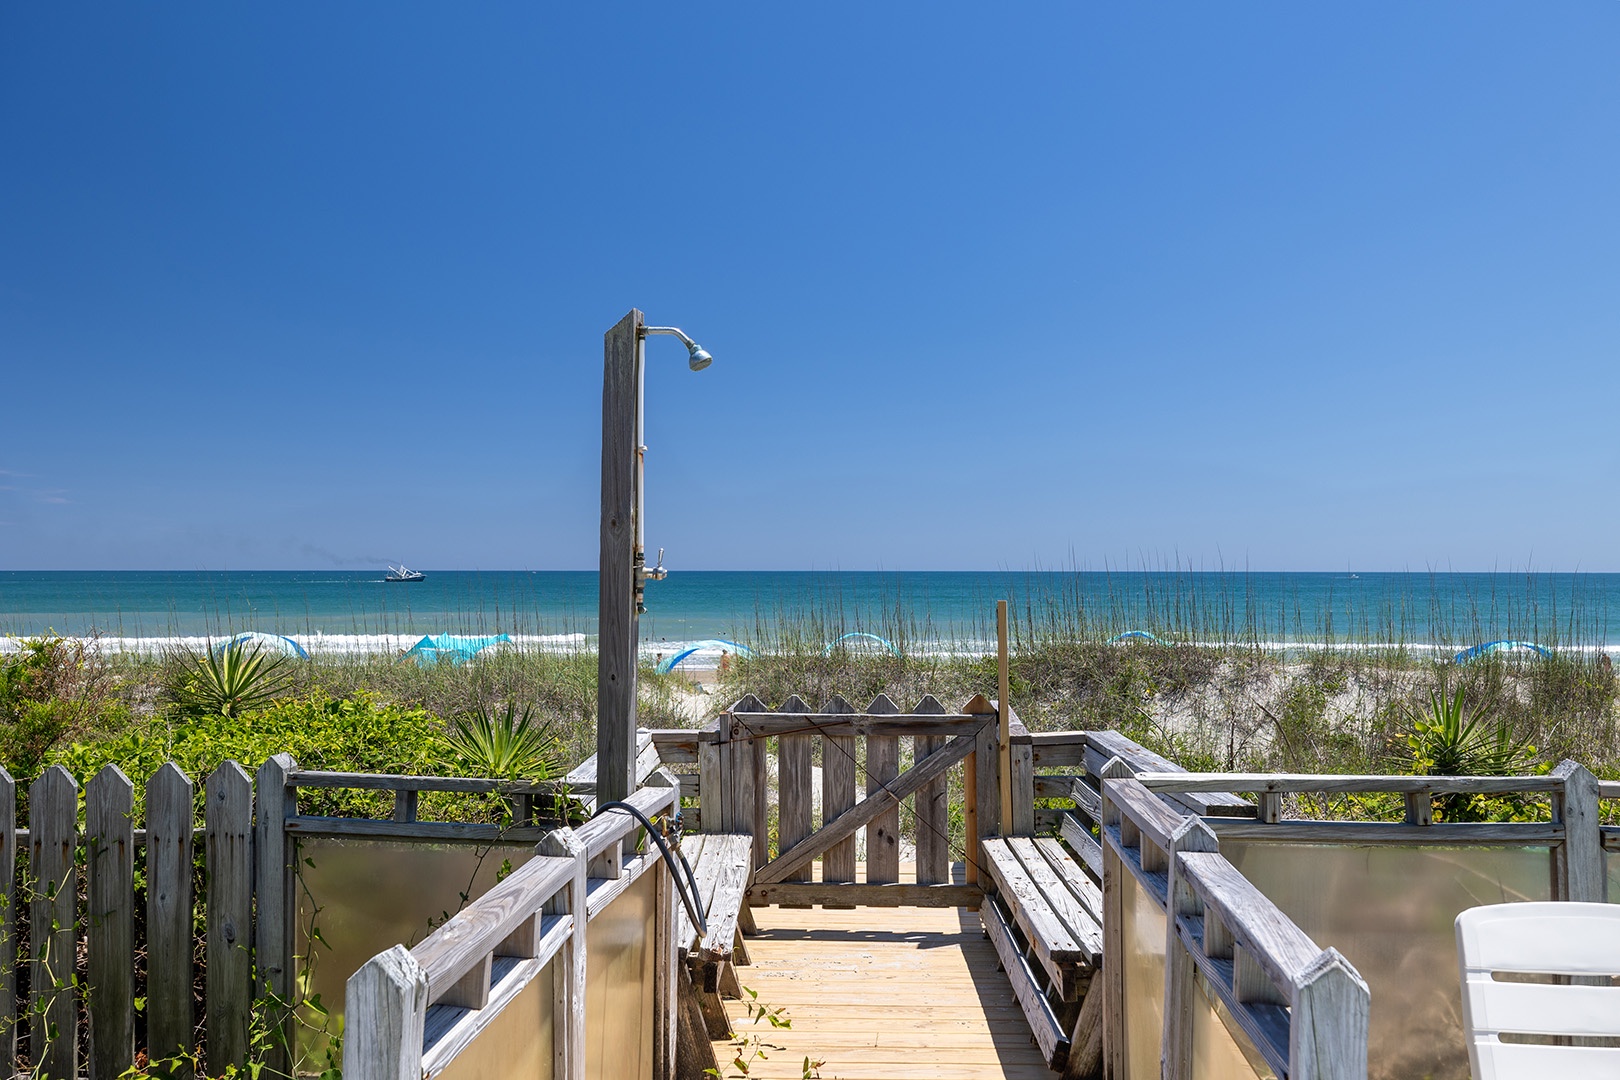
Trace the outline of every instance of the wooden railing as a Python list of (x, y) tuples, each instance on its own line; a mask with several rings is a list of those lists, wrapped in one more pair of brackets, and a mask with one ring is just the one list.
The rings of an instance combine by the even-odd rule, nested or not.
[[(1200, 1063), (1194, 1060), (1194, 1010), (1208, 1007), (1206, 986), (1238, 1027), (1231, 1041), (1246, 1040), (1278, 1076), (1298, 1080), (1364, 1080), (1367, 1074), (1369, 991), (1354, 967), (1333, 949), (1321, 949), (1219, 854), (1216, 836), (1201, 818), (1173, 809), (1141, 783), (1127, 777), (1104, 779), (1101, 808), (1104, 857), (1104, 1043), (1110, 1076), (1127, 1076), (1131, 1024), (1142, 1024), (1147, 1016), (1127, 1014), (1127, 983), (1134, 967), (1123, 932), (1129, 889), (1139, 890), (1166, 917), (1162, 1032), (1154, 1032), (1166, 1077), (1197, 1075)], [(1117, 760), (1104, 767), (1105, 777), (1128, 772)]]
[[(554, 829), (540, 842), (537, 855), (411, 950), (399, 944), (373, 958), (347, 982), (344, 1075), (352, 1080), (394, 1080), (482, 1070), (479, 1039), (491, 1033), (527, 988), (550, 966), (555, 978), (554, 1045), (540, 1050), (554, 1055), (557, 1077), (578, 1080), (585, 1074), (586, 927), (647, 873), (659, 874), (654, 923), (655, 1076), (669, 1076), (675, 1052), (676, 1006), (672, 895), (666, 870), (652, 842), (639, 852), (625, 853), (626, 842), (642, 829), (633, 816), (609, 811), (574, 829)], [(663, 773), (625, 800), (649, 817), (671, 812), (679, 799), (674, 777)], [(525, 1029), (524, 1038), (533, 1039), (537, 1032)]]
[[(1546, 775), (1493, 777), (1306, 774), (1138, 773), (1135, 779), (1146, 789), (1162, 796), (1185, 797), (1203, 794), (1245, 792), (1257, 796), (1258, 820), (1245, 822), (1207, 819), (1216, 836), (1239, 841), (1373, 845), (1551, 846), (1555, 860), (1552, 872), (1553, 899), (1601, 902), (1606, 899), (1605, 843), (1613, 843), (1600, 827), (1599, 800), (1607, 795), (1602, 784), (1580, 764), (1567, 759)], [(1281, 797), (1296, 793), (1325, 794), (1400, 794), (1405, 798), (1403, 822), (1318, 821), (1282, 820)], [(1434, 799), (1451, 794), (1478, 795), (1548, 795), (1547, 822), (1434, 822)], [(1620, 798), (1620, 785), (1613, 785), (1613, 794)]]
[[(793, 696), (774, 711), (754, 696), (745, 697), (700, 731), (652, 731), (651, 737), (665, 765), (682, 770), (682, 795), (697, 800), (696, 817), (703, 832), (747, 833), (754, 838), (756, 869), (748, 899), (755, 904), (813, 904), (975, 906), (979, 900), (977, 838), (1002, 832), (996, 703), (978, 695), (954, 713), (929, 696), (907, 713), (882, 694), (862, 710), (837, 696), (815, 709)], [(1034, 830), (1032, 737), (1013, 716), (1011, 726), (1012, 829), (1022, 834)], [(960, 765), (965, 833), (976, 842), (953, 849), (949, 798), (952, 770)], [(907, 809), (916, 855), (916, 883), (898, 880), (902, 805)], [(815, 816), (812, 766), (818, 751), (821, 762), (821, 815)], [(857, 833), (865, 830), (865, 877), (857, 882)], [(966, 885), (951, 883), (951, 863), (966, 862)], [(767, 760), (774, 741), (777, 781), (772, 787)], [(819, 880), (812, 873), (815, 861), (822, 863)], [(776, 819), (774, 847), (771, 842), (771, 817)]]

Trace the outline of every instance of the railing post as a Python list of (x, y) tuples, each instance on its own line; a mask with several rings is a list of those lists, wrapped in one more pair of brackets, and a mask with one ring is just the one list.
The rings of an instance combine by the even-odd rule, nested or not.
[(545, 905), (546, 914), (569, 914), (573, 917), (572, 936), (560, 954), (556, 969), (553, 1035), (555, 1051), (554, 1076), (559, 1080), (584, 1080), (586, 1051), (587, 921), (587, 849), (571, 829), (563, 828), (550, 833), (537, 845), (536, 854), (569, 858), (574, 861), (574, 875), (569, 885)]
[(343, 1074), (346, 1080), (420, 1080), (428, 990), (426, 974), (404, 945), (396, 945), (367, 962), (347, 981), (345, 993), (346, 1020), (343, 1053)]
[(1554, 822), (1564, 827), (1564, 838), (1556, 853), (1555, 894), (1559, 900), (1572, 901), (1603, 902), (1607, 899), (1606, 865), (1600, 831), (1598, 782), (1594, 775), (1575, 761), (1566, 759), (1554, 769), (1552, 776), (1560, 782), (1560, 788), (1552, 796), (1552, 814)]
[(1186, 818), (1171, 837), (1167, 853), (1168, 863), (1166, 967), (1162, 1064), (1162, 1080), (1189, 1080), (1193, 1076), (1192, 1045), (1192, 1006), (1199, 991), (1195, 984), (1196, 966), (1192, 955), (1181, 942), (1178, 931), (1178, 917), (1198, 915), (1202, 906), (1181, 878), (1177, 855), (1183, 851), (1218, 852), (1219, 846), (1213, 831), (1199, 817)]
[(1290, 1024), (1290, 1080), (1367, 1080), (1370, 989), (1352, 965), (1334, 948), (1325, 949), (1302, 974), (1296, 989)]
[[(661, 858), (653, 871), (655, 875), (654, 940), (654, 1008), (655, 1026), (653, 1074), (656, 1080), (674, 1080), (676, 1064), (677, 988), (676, 973), (677, 957), (675, 935), (675, 898), (674, 885), (668, 865)], [(679, 780), (664, 767), (649, 775), (647, 786), (667, 786), (677, 788), (675, 807), (679, 808)]]

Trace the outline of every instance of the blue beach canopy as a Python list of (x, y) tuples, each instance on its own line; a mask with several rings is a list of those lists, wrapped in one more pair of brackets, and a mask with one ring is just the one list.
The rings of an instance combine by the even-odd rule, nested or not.
[(1502, 651), (1529, 651), (1543, 657), (1551, 657), (1551, 651), (1535, 643), (1511, 640), (1500, 640), (1480, 644), (1461, 651), (1454, 657), (1454, 663), (1465, 664), (1491, 653)]
[(1111, 643), (1118, 643), (1130, 639), (1141, 639), (1150, 641), (1156, 644), (1165, 644), (1162, 640), (1152, 633), (1144, 630), (1130, 630), (1116, 635), (1107, 640)]
[(696, 653), (703, 651), (726, 650), (732, 651), (739, 655), (751, 657), (755, 654), (749, 647), (735, 642), (719, 639), (707, 639), (692, 644), (658, 663), (655, 670), (661, 674), (667, 674), (682, 662)]
[(223, 652), (234, 646), (245, 644), (259, 645), (263, 650), (275, 650), (286, 655), (309, 659), (309, 654), (301, 645), (289, 637), (260, 632), (243, 632), (217, 646), (215, 652)]
[(430, 663), (447, 659), (453, 664), (459, 665), (468, 661), (484, 650), (498, 644), (511, 642), (510, 636), (504, 633), (494, 636), (426, 635), (408, 651), (403, 659), (415, 659), (418, 664), (424, 666)]
[(868, 640), (880, 644), (896, 657), (901, 656), (900, 652), (894, 644), (881, 636), (867, 632), (856, 631), (843, 634), (829, 642), (824, 650), (824, 656), (830, 656), (836, 647), (847, 640), (856, 639)]

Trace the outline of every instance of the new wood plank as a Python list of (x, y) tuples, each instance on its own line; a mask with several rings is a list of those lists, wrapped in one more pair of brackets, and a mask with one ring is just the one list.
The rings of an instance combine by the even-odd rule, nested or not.
[[(750, 1077), (800, 1079), (804, 1057), (823, 1062), (819, 1074), (849, 1080), (968, 1080), (998, 1076), (1010, 1080), (1053, 1080), (1008, 983), (972, 910), (899, 908), (884, 910), (767, 910), (760, 912), (760, 934), (749, 942), (754, 961), (743, 982), (766, 1004), (786, 1006), (792, 1029), (760, 1031), (766, 1043), (783, 1048), (750, 1066)], [(755, 1034), (739, 1001), (727, 1005), (738, 1035)], [(718, 1060), (730, 1061), (735, 1051), (724, 1041), (715, 1045)]]

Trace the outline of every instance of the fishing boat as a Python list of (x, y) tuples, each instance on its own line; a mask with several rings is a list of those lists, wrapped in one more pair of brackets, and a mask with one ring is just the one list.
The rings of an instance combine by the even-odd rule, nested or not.
[(411, 570), (402, 565), (396, 567), (391, 564), (384, 580), (390, 583), (401, 583), (420, 582), (426, 577), (423, 572)]

